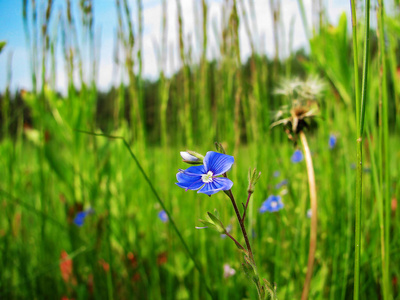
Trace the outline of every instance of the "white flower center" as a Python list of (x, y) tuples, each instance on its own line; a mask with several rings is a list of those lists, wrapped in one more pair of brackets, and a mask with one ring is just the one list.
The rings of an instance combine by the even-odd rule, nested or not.
[(203, 174), (201, 179), (203, 179), (201, 180), (205, 183), (209, 183), (213, 181), (213, 173), (210, 171), (209, 170), (207, 174)]
[(271, 202), (271, 207), (273, 208), (277, 207), (278, 203), (276, 201), (272, 201), (274, 202)]

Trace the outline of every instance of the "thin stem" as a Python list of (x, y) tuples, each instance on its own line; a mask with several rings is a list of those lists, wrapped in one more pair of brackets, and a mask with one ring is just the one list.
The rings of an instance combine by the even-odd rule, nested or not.
[[(361, 194), (362, 182), (362, 167), (359, 163), (357, 164), (356, 179), (356, 184), (355, 223), (355, 251), (354, 274), (354, 299), (358, 300), (359, 280), (359, 259), (360, 253), (359, 251), (360, 237), (357, 235), (360, 234), (360, 228), (361, 202), (362, 192)], [(357, 37), (357, 26), (356, 11), (355, 0), (351, 0), (352, 29), (353, 39), (353, 52), (354, 74), (354, 87), (355, 93), (356, 113), (356, 117), (357, 135), (359, 130), (360, 112), (359, 82), (358, 67), (358, 60)], [(361, 141), (357, 140), (357, 162), (361, 162), (362, 160), (362, 154)]]
[(355, 0), (351, 0), (351, 8), (352, 24), (353, 46), (353, 53), (354, 75), (354, 80), (355, 88), (354, 86), (355, 93), (356, 113), (356, 117), (357, 125), (358, 127), (359, 119), (360, 105), (359, 88), (359, 84), (358, 63), (358, 57), (357, 36), (357, 26), (356, 11)]
[(354, 282), (354, 299), (359, 300), (360, 272), (361, 226), (362, 192), (362, 142), (365, 112), (367, 88), (368, 67), (369, 53), (369, 20), (370, 0), (365, 0), (365, 39), (364, 46), (363, 69), (362, 87), (361, 104), (359, 114), (359, 120), (357, 120), (358, 127), (357, 146), (357, 166), (356, 187), (355, 216), (355, 259)]
[(384, 18), (385, 14), (383, 0), (378, 0), (378, 11), (377, 15), (378, 21), (378, 27), (379, 49), (382, 72), (380, 72), (381, 85), (380, 102), (379, 106), (381, 111), (380, 115), (381, 117), (379, 122), (381, 147), (381, 165), (380, 172), (382, 195), (381, 202), (384, 198), (384, 205), (385, 209), (380, 211), (381, 221), (381, 225), (385, 224), (381, 228), (382, 240), (381, 244), (382, 254), (383, 292), (384, 300), (390, 299), (392, 294), (390, 286), (389, 276), (390, 272), (389, 267), (390, 255), (390, 245), (389, 241), (390, 237), (390, 190), (389, 179), (390, 175), (389, 170), (390, 163), (389, 156), (389, 149), (388, 106), (387, 83), (387, 74), (385, 42), (384, 29)]
[(370, 26), (369, 22), (370, 0), (366, 0), (365, 7), (365, 36), (364, 49), (363, 66), (362, 89), (360, 113), (360, 117), (359, 134), (360, 138), (362, 137), (363, 133), (364, 126), (365, 110), (366, 104), (367, 86), (369, 59), (369, 39), (370, 41), (369, 34)]
[(302, 295), (301, 299), (304, 300), (308, 299), (309, 290), (313, 272), (313, 268), (315, 256), (317, 241), (317, 196), (316, 189), (315, 178), (312, 160), (311, 153), (307, 141), (307, 139), (303, 131), (300, 132), (300, 137), (303, 147), (305, 154), (305, 158), (307, 169), (310, 196), (311, 208), (312, 213), (311, 216), (310, 239), (309, 253), (308, 257), (307, 272), (306, 277), (303, 288)]
[(240, 248), (243, 250), (246, 250), (234, 237), (227, 232), (225, 234)]
[(244, 206), (244, 210), (243, 215), (241, 219), (242, 222), (244, 223), (245, 218), (248, 205), (250, 199), (252, 194), (250, 191), (248, 194), (247, 202), (246, 200), (246, 205)]
[(254, 263), (254, 259), (252, 251), (250, 244), (245, 227), (243, 222), (242, 221), (237, 205), (231, 190), (229, 190), (228, 193), (229, 198), (230, 198), (236, 214), (238, 221), (240, 225), (243, 236), (245, 240), (246, 245), (249, 256), (252, 262)]

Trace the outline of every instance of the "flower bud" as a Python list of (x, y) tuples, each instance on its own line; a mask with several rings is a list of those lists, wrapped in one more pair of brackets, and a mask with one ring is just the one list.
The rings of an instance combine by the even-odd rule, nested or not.
[(224, 154), (226, 154), (225, 150), (221, 143), (217, 142), (215, 142), (215, 145), (217, 152)]
[(189, 151), (181, 151), (180, 154), (184, 162), (190, 164), (202, 164), (203, 162), (204, 156), (196, 152), (188, 150)]
[(249, 183), (248, 188), (248, 193), (254, 193), (255, 186), (259, 179), (261, 175), (261, 172), (257, 173), (257, 171), (255, 167), (253, 170), (249, 169), (248, 178)]

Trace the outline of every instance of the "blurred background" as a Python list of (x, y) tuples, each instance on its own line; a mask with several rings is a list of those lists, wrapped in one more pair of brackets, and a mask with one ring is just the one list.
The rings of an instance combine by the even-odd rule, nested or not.
[[(217, 210), (233, 236), (240, 237), (240, 230), (228, 198), (221, 192), (210, 197), (175, 186), (177, 169), (187, 168), (178, 152), (190, 149), (203, 154), (214, 149), (214, 142), (221, 142), (227, 153), (235, 157), (235, 163), (229, 174), (238, 203), (247, 201), (247, 169), (255, 167), (263, 173), (250, 203), (246, 223), (260, 274), (277, 285), (278, 299), (300, 299), (307, 266), (310, 226), (308, 181), (305, 162), (295, 155), (301, 144), (289, 139), (282, 127), (270, 128), (293, 104), (282, 92), (300, 84), (312, 90), (321, 90), (316, 97), (318, 113), (307, 135), (314, 163), (318, 200), (318, 243), (309, 299), (352, 299), (354, 270), (354, 210), (356, 150), (356, 113), (350, 1), (294, 0), (120, 0), (111, 1), (24, 0), (0, 2), (0, 206), (0, 299), (210, 299), (207, 289), (218, 299), (256, 299), (256, 291), (241, 270), (241, 256), (230, 239), (214, 231), (196, 228), (207, 212)], [(400, 12), (398, 0), (371, 2), (370, 54), (363, 150), (363, 190), (361, 266), (361, 299), (399, 299), (400, 243), (398, 210), (400, 157)], [(358, 69), (361, 75), (364, 38), (364, 2), (356, 1), (358, 40)], [(275, 213), (263, 209), (263, 202), (271, 195), (280, 196), (285, 207)], [(199, 267), (187, 252), (172, 225), (173, 220)], [(126, 141), (88, 134), (81, 131), (123, 137)], [(154, 193), (140, 168), (148, 177), (160, 199)], [(163, 202), (172, 219), (168, 218), (159, 200)]]

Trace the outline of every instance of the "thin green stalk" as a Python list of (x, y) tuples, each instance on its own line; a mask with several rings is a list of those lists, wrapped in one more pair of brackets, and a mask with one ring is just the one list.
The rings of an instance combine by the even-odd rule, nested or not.
[[(362, 173), (362, 167), (357, 163), (356, 179), (356, 193), (355, 216), (355, 242), (354, 281), (354, 299), (358, 300), (359, 292), (359, 259), (360, 253), (359, 249), (361, 229), (360, 228), (361, 203)], [(358, 61), (357, 36), (357, 26), (356, 9), (355, 0), (351, 0), (352, 29), (353, 39), (353, 52), (354, 74), (354, 89), (356, 109), (356, 117), (357, 135), (358, 133), (359, 122), (360, 118), (359, 115), (360, 111), (359, 88)], [(357, 162), (359, 162), (362, 158), (361, 145), (361, 141), (357, 141)]]
[(160, 127), (161, 143), (164, 148), (168, 145), (167, 124), (167, 111), (169, 92), (169, 81), (165, 77), (166, 70), (167, 52), (167, 18), (167, 4), (166, 0), (162, 0), (162, 33), (161, 42), (160, 63), (159, 61), (160, 69), (159, 91), (160, 105)]
[(358, 62), (358, 56), (357, 35), (357, 24), (356, 11), (355, 0), (351, 0), (351, 8), (352, 24), (353, 46), (353, 53), (354, 75), (354, 91), (356, 107), (356, 119), (357, 125), (359, 122), (360, 103), (359, 100), (359, 83)]
[[(297, 0), (300, 11), (301, 18), (303, 23), (303, 25), (307, 40), (310, 41), (311, 36), (310, 34), (305, 11), (303, 0)], [(353, 1), (355, 0), (350, 0)]]
[[(385, 281), (385, 271), (384, 273), (386, 263), (385, 258), (385, 251), (384, 222), (384, 218), (383, 199), (382, 192), (380, 186), (382, 169), (380, 168), (377, 172), (377, 164), (375, 160), (375, 155), (371, 151), (370, 156), (371, 166), (372, 172), (372, 176), (374, 187), (376, 200), (378, 208), (379, 224), (380, 231), (381, 253), (381, 265), (383, 277), (383, 293), (384, 299), (387, 299)], [(368, 143), (372, 145), (371, 132), (371, 128), (370, 130), (371, 124), (366, 129)], [(378, 155), (378, 160), (381, 160), (381, 155)]]
[[(106, 235), (108, 258), (109, 268), (110, 268), (108, 273), (107, 271), (107, 280), (106, 278), (107, 286), (107, 291), (108, 299), (112, 300), (113, 298), (114, 300), (114, 290), (112, 274), (113, 274), (113, 266), (112, 243), (111, 239), (112, 231), (111, 233), (112, 228), (112, 224), (111, 223), (112, 219), (111, 212), (111, 202), (110, 204), (111, 194), (109, 187), (107, 190), (107, 199), (106, 203), (107, 215)], [(108, 182), (107, 187), (111, 186)]]
[(244, 210), (243, 214), (241, 218), (242, 222), (244, 222), (246, 215), (247, 208), (252, 194), (251, 192), (248, 192), (248, 195), (246, 203), (244, 206)]
[(314, 171), (311, 154), (305, 133), (302, 131), (300, 131), (300, 137), (303, 147), (305, 154), (305, 159), (307, 167), (307, 171), (309, 184), (309, 188), (311, 207), (312, 214), (311, 215), (310, 240), (308, 259), (307, 268), (306, 278), (303, 287), (302, 295), (301, 299), (304, 300), (308, 299), (309, 292), (313, 271), (317, 241), (317, 225), (318, 221), (317, 216), (317, 197), (315, 179)]
[(380, 129), (383, 125), (383, 130), (381, 147), (383, 148), (381, 154), (381, 172), (384, 172), (382, 178), (381, 185), (382, 193), (381, 193), (384, 204), (385, 217), (384, 222), (384, 244), (381, 245), (384, 255), (382, 258), (383, 290), (384, 300), (391, 299), (390, 282), (389, 276), (390, 246), (389, 239), (390, 241), (390, 205), (389, 180), (390, 163), (389, 158), (389, 130), (388, 125), (389, 121), (388, 114), (387, 76), (386, 55), (384, 31), (384, 5), (382, 0), (379, 0), (378, 15), (377, 13), (378, 21), (378, 35), (380, 48), (379, 49), (382, 72), (380, 72), (381, 76), (381, 105), (378, 105), (382, 111), (382, 119), (380, 123)]
[[(137, 79), (138, 109), (139, 109), (138, 113), (140, 116), (140, 120), (145, 120), (146, 118), (144, 112), (144, 97), (143, 84), (142, 71), (143, 61), (142, 57), (143, 43), (143, 5), (142, 0), (137, 0), (138, 16), (138, 30), (137, 37), (138, 49), (137, 54), (138, 68)], [(143, 123), (140, 133), (139, 131), (141, 141), (145, 144), (146, 140), (146, 129)]]
[(206, 279), (202, 270), (196, 259), (183, 238), (172, 217), (172, 216), (161, 198), (158, 194), (150, 179), (147, 175), (134, 153), (132, 151), (127, 141), (123, 137), (119, 136), (115, 136), (103, 134), (98, 134), (91, 132), (80, 130), (75, 130), (78, 132), (96, 136), (104, 137), (112, 139), (118, 139), (123, 141), (124, 145), (127, 149), (129, 151), (130, 155), (135, 162), (138, 168), (145, 180), (149, 186), (153, 194), (163, 210), (165, 211), (168, 217), (169, 222), (173, 228), (179, 239), (184, 247), (190, 258), (193, 262), (195, 267), (198, 271), (204, 284), (209, 295), (214, 299), (214, 295), (208, 285)]
[(179, 51), (182, 69), (183, 71), (183, 94), (182, 103), (184, 111), (181, 115), (181, 126), (183, 126), (185, 130), (185, 143), (189, 148), (193, 143), (193, 138), (192, 121), (190, 91), (190, 77), (191, 73), (190, 70), (185, 53), (183, 30), (183, 14), (180, 0), (176, 0), (178, 15), (178, 24), (179, 46)]
[[(369, 56), (369, 20), (370, 0), (365, 0), (365, 38), (364, 45), (363, 68), (361, 106), (357, 100), (359, 110), (357, 124), (357, 162), (356, 185), (355, 214), (355, 249), (354, 284), (354, 299), (358, 300), (360, 291), (360, 261), (361, 239), (361, 220), (362, 198), (362, 143), (364, 123), (367, 89), (368, 66)], [(352, 8), (352, 15), (353, 13), (354, 5)]]

